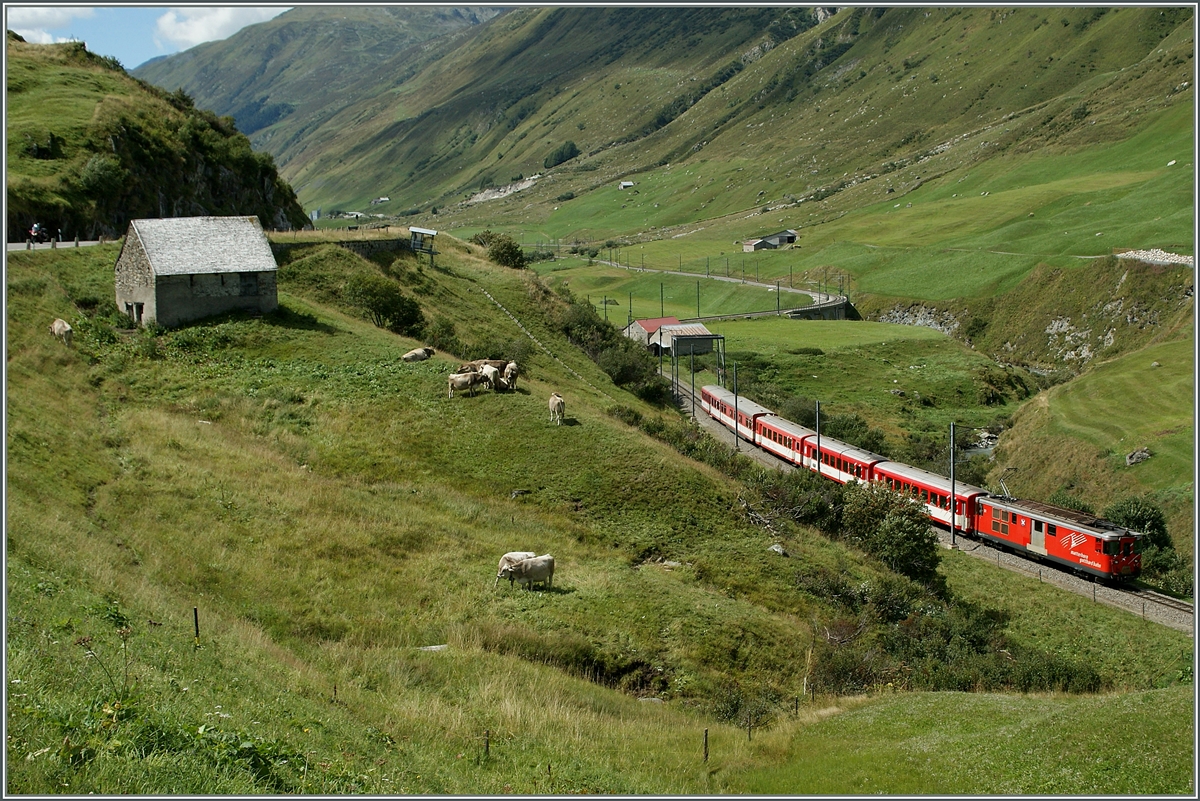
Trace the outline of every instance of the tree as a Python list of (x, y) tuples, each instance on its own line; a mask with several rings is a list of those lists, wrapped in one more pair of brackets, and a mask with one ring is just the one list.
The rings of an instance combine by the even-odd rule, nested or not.
[(404, 295), (396, 283), (382, 276), (368, 273), (361, 273), (353, 276), (347, 281), (345, 295), (350, 303), (365, 312), (375, 325), (400, 333), (417, 333), (424, 327), (424, 319), (419, 304)]
[(488, 258), (497, 264), (516, 269), (524, 269), (527, 265), (527, 261), (519, 245), (511, 236), (504, 234), (495, 234), (488, 248)]

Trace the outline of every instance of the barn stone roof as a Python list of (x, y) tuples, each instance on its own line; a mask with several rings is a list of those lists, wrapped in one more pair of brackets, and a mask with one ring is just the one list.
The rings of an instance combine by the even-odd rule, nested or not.
[(131, 221), (130, 225), (136, 232), (155, 275), (183, 275), (274, 271), (278, 269), (265, 234), (256, 216), (236, 217), (206, 217), (139, 219)]

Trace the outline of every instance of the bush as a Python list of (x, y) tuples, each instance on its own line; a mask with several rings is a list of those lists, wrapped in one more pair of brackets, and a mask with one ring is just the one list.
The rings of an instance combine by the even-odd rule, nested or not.
[(932, 530), (926, 513), (919, 502), (880, 483), (864, 484), (853, 482), (844, 486), (841, 534), (844, 538), (877, 558), (895, 572), (928, 586), (941, 588), (941, 582), (936, 570), (941, 558), (937, 538)]
[(376, 326), (387, 328), (399, 334), (419, 333), (424, 325), (424, 317), (418, 304), (403, 294), (396, 283), (382, 276), (367, 273), (353, 275), (346, 283), (345, 296), (350, 303), (364, 312)]
[(1173, 544), (1167, 529), (1165, 516), (1161, 508), (1145, 497), (1131, 496), (1115, 502), (1104, 509), (1102, 517), (1116, 524), (1144, 534), (1146, 544), (1163, 549), (1173, 549)]
[(1066, 487), (1061, 487), (1050, 495), (1048, 499), (1049, 504), (1072, 510), (1081, 512), (1087, 514), (1094, 514), (1094, 509), (1084, 501), (1071, 493)]
[(437, 318), (426, 330), (424, 340), (425, 344), (437, 350), (457, 356), (465, 359), (466, 348), (456, 335), (454, 324), (446, 318)]
[(510, 236), (505, 234), (495, 234), (488, 247), (488, 258), (497, 264), (515, 269), (523, 269), (528, 265), (524, 254), (517, 242)]
[(550, 169), (579, 155), (581, 151), (573, 141), (567, 141), (547, 156), (543, 163), (546, 169)]

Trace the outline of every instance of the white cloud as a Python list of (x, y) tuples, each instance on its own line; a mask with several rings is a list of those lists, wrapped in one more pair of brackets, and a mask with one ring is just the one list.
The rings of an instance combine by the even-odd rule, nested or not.
[(271, 19), (286, 11), (288, 7), (254, 7), (235, 6), (211, 8), (195, 7), (173, 8), (157, 20), (155, 42), (161, 47), (168, 42), (166, 49), (187, 49), (203, 42), (224, 39), (246, 26)]
[(94, 8), (78, 7), (11, 7), (7, 9), (6, 27), (21, 36), (28, 42), (38, 44), (49, 44), (70, 41), (71, 37), (55, 36), (51, 30), (70, 26), (75, 20), (93, 18)]
[(60, 28), (68, 26), (76, 19), (84, 19), (93, 17), (94, 9), (83, 7), (8, 7), (7, 12), (7, 28), (14, 30), (24, 29), (31, 30), (37, 29), (42, 30)]

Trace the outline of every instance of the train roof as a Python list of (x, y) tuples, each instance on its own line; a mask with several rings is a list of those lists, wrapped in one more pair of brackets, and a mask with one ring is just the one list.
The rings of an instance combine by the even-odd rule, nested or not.
[[(940, 489), (949, 494), (950, 486), (949, 478), (916, 467), (893, 461), (887, 461), (875, 466), (875, 472), (907, 479), (911, 481)], [(956, 495), (989, 494), (985, 489), (956, 480), (954, 489)]]
[(1011, 498), (1004, 496), (993, 496), (992, 502), (1027, 512), (1032, 511), (1051, 521), (1089, 528), (1098, 533), (1106, 532), (1111, 535), (1120, 536), (1144, 536), (1139, 533), (1098, 517), (1093, 514), (1069, 509), (1031, 500)]
[(732, 392), (717, 385), (706, 385), (701, 389), (730, 405), (734, 405), (735, 399), (739, 413), (745, 413), (750, 415), (775, 414), (773, 411), (743, 396), (737, 396)]
[(861, 449), (831, 437), (821, 436), (821, 450), (833, 452), (843, 457), (866, 463), (878, 463), (887, 461), (885, 456)]
[(815, 431), (798, 424), (780, 416), (772, 414), (763, 420), (776, 428), (780, 429), (800, 439), (809, 436), (815, 436)]

